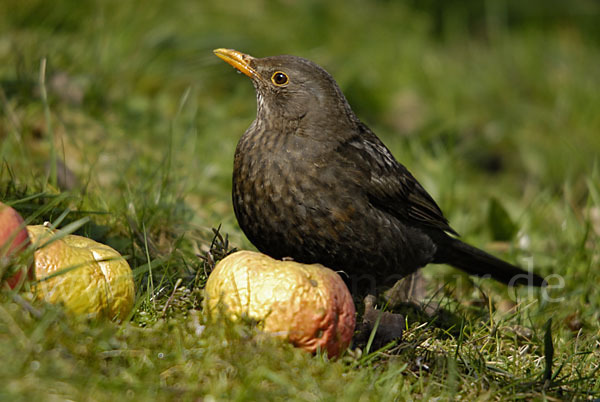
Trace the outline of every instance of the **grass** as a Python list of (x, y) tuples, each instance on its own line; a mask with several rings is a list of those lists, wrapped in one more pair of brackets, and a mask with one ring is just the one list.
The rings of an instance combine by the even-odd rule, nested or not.
[[(433, 1), (415, 5), (386, 2), (232, 2), (102, 1), (7, 1), (0, 19), (0, 200), (14, 206), (31, 223), (61, 220), (63, 226), (82, 218), (90, 219), (78, 232), (110, 245), (128, 257), (136, 280), (137, 305), (130, 321), (120, 325), (67, 316), (60, 308), (30, 302), (27, 294), (0, 293), (0, 380), (0, 400), (96, 400), (291, 399), (295, 400), (534, 399), (588, 399), (599, 398), (600, 316), (599, 275), (600, 245), (600, 116), (599, 37), (593, 17), (600, 13), (594, 2), (579, 1), (565, 10), (555, 2), (542, 13), (513, 2), (485, 2), (486, 6), (448, 6), (441, 14)], [(437, 199), (455, 229), (471, 242), (546, 275), (556, 274), (547, 295), (462, 276), (449, 267), (426, 267), (428, 293), (444, 310), (432, 318), (409, 313), (405, 340), (370, 352), (354, 347), (337, 361), (304, 353), (239, 323), (208, 324), (201, 310), (202, 289), (210, 265), (197, 256), (209, 252), (216, 226), (231, 244), (212, 246), (213, 253), (228, 248), (252, 249), (236, 224), (230, 201), (232, 159), (237, 140), (253, 119), (255, 108), (252, 85), (211, 54), (216, 47), (232, 47), (259, 56), (287, 53), (308, 57), (332, 72), (356, 111)], [(68, 179), (62, 161), (74, 175)]]

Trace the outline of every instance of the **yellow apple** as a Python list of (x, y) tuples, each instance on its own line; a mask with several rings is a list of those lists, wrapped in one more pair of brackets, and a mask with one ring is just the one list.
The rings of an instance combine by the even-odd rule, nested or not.
[(234, 319), (245, 316), (260, 322), (263, 330), (288, 340), (296, 346), (312, 352), (319, 349), (327, 352), (330, 357), (336, 356), (347, 348), (352, 338), (355, 325), (355, 308), (351, 295), (344, 282), (336, 272), (319, 264), (303, 264), (292, 261), (279, 261), (260, 253), (248, 251), (239, 251), (228, 256), (219, 262), (208, 278), (205, 290), (205, 308), (214, 314), (224, 312)]
[(126, 260), (116, 251), (110, 247), (85, 237), (74, 235), (67, 235), (61, 238), (56, 238), (56, 231), (42, 225), (27, 226), (31, 240), (40, 248), (35, 251), (35, 274), (39, 282), (35, 288), (36, 296), (50, 303), (61, 303), (73, 313), (104, 317), (111, 319), (122, 320), (129, 314), (134, 304), (135, 292), (132, 272)]

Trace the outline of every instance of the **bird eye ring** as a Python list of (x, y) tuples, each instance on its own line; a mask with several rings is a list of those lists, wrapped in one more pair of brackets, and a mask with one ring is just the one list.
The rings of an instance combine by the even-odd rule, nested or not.
[(277, 71), (272, 75), (271, 80), (276, 86), (281, 86), (285, 85), (289, 83), (289, 77), (284, 73), (280, 71)]

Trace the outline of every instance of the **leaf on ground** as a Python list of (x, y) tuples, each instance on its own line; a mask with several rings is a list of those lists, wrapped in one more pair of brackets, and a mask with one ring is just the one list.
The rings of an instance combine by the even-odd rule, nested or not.
[(493, 239), (497, 241), (509, 241), (516, 235), (518, 228), (516, 224), (512, 220), (504, 207), (496, 198), (491, 198), (488, 216), (488, 220), (489, 226), (492, 232)]
[(544, 346), (545, 365), (544, 376), (544, 380), (548, 385), (552, 379), (552, 365), (554, 353), (554, 348), (552, 340), (552, 331), (551, 333), (552, 317), (545, 323)]

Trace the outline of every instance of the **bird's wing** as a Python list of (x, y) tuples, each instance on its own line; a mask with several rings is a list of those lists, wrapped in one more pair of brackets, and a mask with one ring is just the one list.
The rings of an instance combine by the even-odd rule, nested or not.
[(406, 168), (396, 160), (384, 144), (363, 124), (361, 133), (349, 138), (341, 144), (337, 154), (342, 155), (361, 172), (370, 172), (365, 190), (371, 203), (375, 206), (403, 220), (411, 221), (416, 224), (439, 229), (457, 235), (456, 231), (451, 228), (443, 213), (434, 200)]

